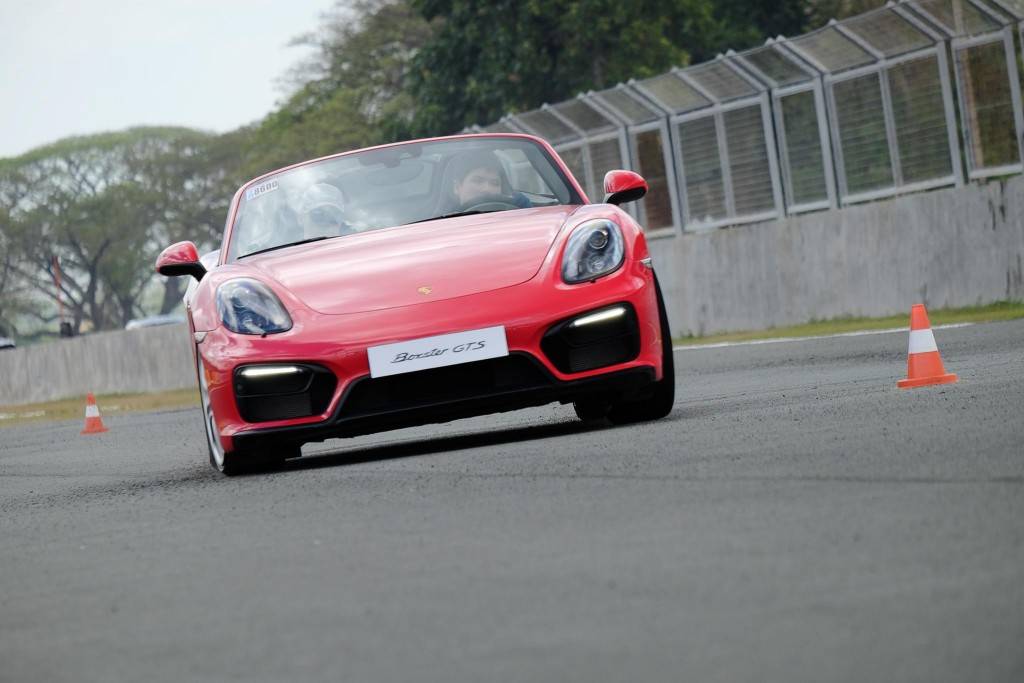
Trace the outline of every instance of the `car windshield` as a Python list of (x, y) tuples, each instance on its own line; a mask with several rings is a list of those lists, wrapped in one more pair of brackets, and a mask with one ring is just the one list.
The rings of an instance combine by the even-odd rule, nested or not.
[(452, 216), (582, 203), (580, 196), (544, 147), (526, 138), (504, 137), (473, 137), (410, 143), (360, 152), (305, 165), (262, 179), (246, 188), (233, 229), (228, 256), (230, 260), (286, 246)]

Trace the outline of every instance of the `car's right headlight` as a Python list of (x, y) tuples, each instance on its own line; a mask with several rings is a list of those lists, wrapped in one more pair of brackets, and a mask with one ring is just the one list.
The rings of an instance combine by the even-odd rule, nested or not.
[(582, 223), (573, 230), (568, 239), (562, 262), (562, 276), (565, 283), (573, 284), (592, 280), (615, 271), (622, 265), (624, 258), (624, 242), (621, 230), (616, 223), (608, 219), (596, 219)]
[(292, 326), (292, 320), (276, 295), (265, 285), (257, 280), (246, 278), (237, 278), (225, 282), (219, 286), (216, 296), (218, 311), (222, 321), (229, 330), (241, 334), (263, 336), (288, 331)]

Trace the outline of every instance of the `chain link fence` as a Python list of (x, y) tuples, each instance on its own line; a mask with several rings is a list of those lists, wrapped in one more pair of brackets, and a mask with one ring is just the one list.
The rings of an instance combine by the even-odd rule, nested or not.
[(603, 175), (609, 170), (626, 167), (642, 174), (651, 186), (648, 196), (629, 208), (652, 234), (709, 229), (843, 206), (905, 193), (961, 184), (970, 180), (1022, 172), (1024, 120), (1018, 63), (1024, 32), (1024, 0), (903, 0), (798, 37), (769, 39), (763, 46), (739, 53), (729, 52), (710, 62), (635, 81), (528, 112), (512, 114), (475, 131), (531, 133), (545, 138), (555, 147), (592, 198), (603, 197)]

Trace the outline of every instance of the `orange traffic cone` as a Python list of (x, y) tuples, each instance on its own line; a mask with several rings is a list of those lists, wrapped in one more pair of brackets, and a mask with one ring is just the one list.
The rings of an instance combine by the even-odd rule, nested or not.
[(81, 434), (94, 434), (109, 431), (104, 425), (101, 418), (100, 413), (93, 394), (88, 392), (85, 414), (85, 426)]
[(924, 304), (916, 304), (912, 306), (908, 356), (908, 377), (898, 381), (897, 386), (901, 388), (911, 388), (932, 385), (954, 383), (958, 381), (958, 375), (946, 372), (931, 329)]

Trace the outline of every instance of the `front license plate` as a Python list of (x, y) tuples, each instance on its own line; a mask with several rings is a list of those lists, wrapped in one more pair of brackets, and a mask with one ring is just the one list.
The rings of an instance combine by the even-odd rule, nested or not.
[(377, 346), (368, 348), (368, 354), (371, 377), (375, 378), (501, 357), (509, 355), (504, 326), (486, 328), (435, 336)]

